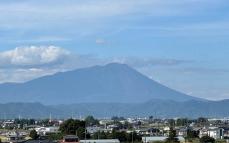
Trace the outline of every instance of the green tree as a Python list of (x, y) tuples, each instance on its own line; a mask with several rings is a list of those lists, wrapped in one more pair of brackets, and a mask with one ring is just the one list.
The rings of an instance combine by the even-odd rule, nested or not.
[(153, 123), (154, 116), (153, 118), (153, 116), (149, 116), (149, 123)]
[(127, 136), (127, 140), (128, 142), (132, 142), (132, 138), (134, 142), (141, 142), (142, 138), (142, 137), (135, 132), (133, 132), (126, 134)]
[(99, 132), (98, 137), (100, 139), (107, 139), (107, 134), (103, 131), (101, 132)]
[(126, 120), (125, 119), (124, 117), (113, 116), (111, 119), (111, 120), (116, 121)]
[(102, 132), (98, 131), (99, 132), (94, 133), (92, 137), (94, 139), (107, 139), (107, 132), (106, 134), (103, 130)]
[(202, 126), (208, 125), (209, 123), (208, 119), (203, 117), (201, 117), (197, 119), (197, 123)]
[(77, 135), (81, 140), (85, 139), (85, 131), (86, 133), (86, 139), (89, 139), (90, 138), (90, 134), (86, 132), (88, 131), (84, 130), (86, 129), (82, 127), (79, 127), (77, 130), (76, 136)]
[(187, 132), (187, 136), (185, 136), (189, 139), (196, 138), (200, 137), (197, 135), (199, 134), (198, 131), (193, 131), (195, 130), (188, 129)]
[(111, 137), (114, 138), (119, 139), (121, 143), (122, 142), (126, 142), (127, 141), (127, 137), (126, 132), (122, 131), (123, 132), (119, 132), (115, 130), (113, 130), (112, 133)]
[(80, 130), (85, 130), (85, 121), (76, 120), (72, 119), (70, 119), (66, 120), (63, 124), (60, 125), (60, 129), (59, 129), (61, 132), (62, 133), (65, 135), (74, 135), (76, 134), (78, 129), (80, 128)]
[(200, 143), (215, 143), (215, 139), (211, 137), (207, 136), (204, 136), (200, 138)]
[(29, 135), (33, 140), (34, 140), (38, 139), (39, 135), (37, 134), (36, 130), (32, 130)]
[(188, 119), (186, 118), (180, 118), (176, 120), (176, 125), (179, 126), (187, 126), (188, 122)]
[(166, 140), (165, 142), (168, 143), (179, 143), (179, 139), (178, 139), (176, 134), (176, 130), (175, 130), (171, 127), (170, 126), (169, 136)]
[(175, 125), (175, 120), (174, 119), (170, 119), (169, 118), (168, 123), (170, 127), (174, 127)]
[(48, 134), (48, 139), (53, 141), (58, 140), (64, 139), (63, 138), (63, 134), (61, 133), (50, 133), (52, 134)]
[(99, 125), (99, 121), (92, 116), (87, 116), (85, 119), (86, 124), (89, 125)]
[(132, 130), (133, 129), (133, 125), (132, 124), (127, 122), (126, 120), (123, 125), (123, 128), (126, 129)]
[(77, 135), (81, 140), (85, 138), (85, 128), (81, 127), (80, 126), (77, 130)]
[(185, 141), (192, 142), (194, 142), (192, 141), (199, 138), (198, 134), (199, 136), (199, 132), (197, 131), (193, 131), (195, 130), (188, 129), (187, 132), (187, 134), (185, 138)]

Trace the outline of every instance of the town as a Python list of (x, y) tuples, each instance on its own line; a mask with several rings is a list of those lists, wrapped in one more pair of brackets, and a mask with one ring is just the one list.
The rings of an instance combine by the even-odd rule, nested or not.
[(122, 142), (137, 143), (166, 142), (164, 143), (187, 142), (200, 143), (215, 142), (229, 142), (229, 118), (217, 119), (200, 117), (196, 119), (181, 118), (163, 119), (154, 118), (153, 116), (141, 118), (127, 118), (114, 116), (114, 117), (103, 119), (97, 119), (92, 116), (88, 116), (83, 119), (44, 119), (2, 119), (0, 123), (1, 128), (0, 133), (1, 142), (12, 143), (20, 143), (18, 142), (33, 143), (71, 142), (94, 143), (118, 143)]

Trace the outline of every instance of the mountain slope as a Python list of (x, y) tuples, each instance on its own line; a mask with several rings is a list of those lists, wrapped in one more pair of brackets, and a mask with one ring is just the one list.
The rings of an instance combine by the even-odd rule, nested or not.
[(98, 117), (102, 117), (121, 116), (128, 117), (132, 116), (137, 117), (135, 116), (146, 117), (151, 116), (163, 118), (180, 117), (196, 118), (201, 117), (229, 117), (229, 110), (228, 112), (229, 104), (229, 100), (215, 101), (199, 101), (193, 100), (181, 102), (178, 102), (170, 100), (152, 100), (152, 101), (141, 103), (128, 104), (124, 103), (118, 104), (112, 103), (114, 104), (100, 104), (102, 103), (86, 104), (88, 103), (82, 104), (62, 105), (54, 106), (53, 108), (60, 110), (60, 108), (62, 112), (67, 111), (71, 111), (75, 115), (84, 115), (82, 116), (90, 115), (94, 115)]
[(124, 64), (119, 64), (114, 63), (103, 66), (97, 66), (86, 68), (76, 70), (62, 73), (58, 73), (54, 75), (42, 77), (25, 83), (11, 84), (4, 84), (0, 85), (0, 98), (2, 103), (13, 102), (40, 102), (44, 104), (63, 104), (89, 102), (95, 103), (98, 102), (106, 102), (129, 103), (140, 103), (148, 101), (152, 99), (158, 99), (179, 101), (196, 100), (203, 100), (198, 98), (192, 97), (171, 89), (156, 82), (141, 74), (135, 70)]

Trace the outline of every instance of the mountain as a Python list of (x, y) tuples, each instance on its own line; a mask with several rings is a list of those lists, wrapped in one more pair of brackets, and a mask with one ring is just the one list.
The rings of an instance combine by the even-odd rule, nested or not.
[(198, 98), (186, 95), (182, 93), (169, 88), (158, 83), (152, 80), (133, 69), (127, 65), (123, 64), (112, 63), (104, 66), (96, 66), (60, 73), (55, 74), (50, 76), (45, 76), (28, 82), (22, 83), (9, 83), (0, 85), (0, 93), (1, 103), (14, 102), (39, 102), (45, 104), (59, 104), (82, 103), (90, 103), (103, 102), (108, 103), (112, 102), (123, 103), (140, 103), (148, 101), (154, 99), (158, 99), (179, 101), (196, 100), (203, 100)]
[(53, 118), (68, 118), (73, 117), (79, 118), (80, 116), (84, 117), (88, 115), (93, 115), (93, 116), (102, 118), (107, 117), (117, 116), (130, 117), (147, 117), (152, 115), (157, 118), (163, 118), (184, 117), (193, 118), (204, 117), (221, 118), (225, 117), (229, 117), (229, 100), (215, 101), (199, 101), (193, 100), (181, 102), (177, 102), (172, 100), (153, 100), (143, 103), (82, 103), (63, 105), (43, 105), (39, 103), (14, 103), (0, 104), (0, 118), (16, 118), (20, 115), (23, 118), (49, 118), (50, 114), (51, 114)]
[(59, 110), (63, 113), (70, 110), (72, 114), (79, 117), (79, 115), (87, 116), (88, 115), (93, 115), (97, 117), (110, 117), (114, 116), (135, 117), (146, 117), (151, 116), (163, 118), (184, 117), (192, 118), (205, 117), (218, 117), (216, 118), (225, 117), (229, 117), (229, 110), (228, 112), (229, 104), (229, 100), (215, 101), (200, 101), (192, 100), (181, 102), (170, 100), (152, 100), (147, 102), (141, 103), (134, 103), (130, 104), (126, 103), (95, 103), (91, 104), (87, 103), (83, 103), (68, 105), (60, 105), (52, 106), (52, 108)]
[(47, 118), (50, 114), (51, 113), (57, 115), (61, 114), (60, 113), (60, 111), (54, 108), (43, 105), (39, 103), (7, 103), (5, 104), (0, 104), (0, 119), (12, 119), (17, 118), (20, 116), (23, 118)]

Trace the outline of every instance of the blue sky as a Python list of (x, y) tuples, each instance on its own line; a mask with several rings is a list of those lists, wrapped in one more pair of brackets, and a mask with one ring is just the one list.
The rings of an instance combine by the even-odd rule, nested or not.
[[(228, 0), (129, 0), (95, 0), (91, 1), (87, 0), (70, 0), (66, 1), (62, 0), (41, 0), (37, 1), (33, 0), (6, 0), (0, 2), (0, 59), (5, 62), (0, 62), (1, 82), (26, 81), (44, 75), (67, 70), (99, 64), (104, 64), (108, 62), (120, 62), (128, 64), (144, 74), (157, 81), (170, 87), (188, 94), (195, 96), (216, 100), (229, 98), (229, 68), (228, 64), (229, 58), (229, 4)], [(63, 60), (63, 56), (68, 57), (63, 66), (60, 62), (53, 62)], [(44, 66), (38, 67), (42, 64), (49, 65), (55, 63), (52, 67)], [(55, 54), (43, 54), (49, 52), (53, 52)], [(41, 54), (49, 57), (41, 58)], [(30, 55), (35, 55), (36, 61)], [(33, 47), (38, 49), (27, 50)], [(19, 50), (15, 51), (17, 46)], [(26, 67), (24, 64), (30, 64)]]

